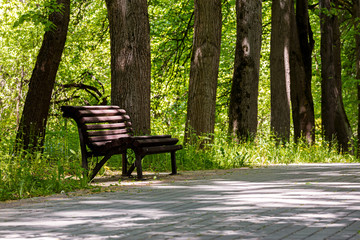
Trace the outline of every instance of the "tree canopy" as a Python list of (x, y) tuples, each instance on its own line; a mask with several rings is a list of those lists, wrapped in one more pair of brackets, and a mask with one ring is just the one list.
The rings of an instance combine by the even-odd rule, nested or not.
[[(151, 128), (154, 133), (172, 132), (178, 136), (183, 136), (185, 127), (191, 58), (193, 44), (194, 10), (194, 2), (190, 0), (175, 1), (171, 0), (149, 0), (148, 5), (151, 47)], [(51, 101), (49, 129), (55, 128), (61, 105), (109, 104), (111, 84), (109, 20), (105, 1), (99, 0), (94, 1), (74, 0), (72, 4), (68, 34)], [(37, 0), (33, 1), (1, 0), (0, 49), (1, 56), (0, 63), (0, 119), (6, 131), (14, 132), (18, 127), (30, 78), (42, 40), (45, 31), (52, 31), (52, 23), (47, 20), (49, 15), (58, 8), (54, 0)], [(357, 133), (358, 113), (356, 66), (355, 37), (358, 32), (356, 27), (352, 1), (337, 2), (331, 13), (337, 15), (339, 19), (340, 33), (342, 86), (343, 98), (346, 113), (353, 132)], [(236, 0), (222, 1), (222, 35), (216, 104), (215, 133), (228, 131), (228, 113), (234, 64), (236, 41)], [(270, 135), (270, 67), (271, 9), (273, 1), (262, 1), (262, 41), (259, 77), (258, 114), (258, 134)], [(319, 16), (322, 10), (317, 1), (308, 1), (310, 25), (313, 33), (314, 47), (312, 54), (312, 91), (314, 102), (315, 128), (317, 139), (321, 141), (321, 67), (320, 42), (321, 36)]]

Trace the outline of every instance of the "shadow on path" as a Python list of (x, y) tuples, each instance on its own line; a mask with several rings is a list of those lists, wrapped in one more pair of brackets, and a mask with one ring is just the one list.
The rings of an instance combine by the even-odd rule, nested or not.
[(0, 209), (0, 239), (28, 238), (45, 239), (360, 239), (360, 189), (359, 164), (328, 164), (326, 165), (295, 165), (239, 170), (219, 176), (213, 176), (206, 179), (185, 181), (138, 187), (112, 193), (105, 193), (34, 204), (13, 208)]

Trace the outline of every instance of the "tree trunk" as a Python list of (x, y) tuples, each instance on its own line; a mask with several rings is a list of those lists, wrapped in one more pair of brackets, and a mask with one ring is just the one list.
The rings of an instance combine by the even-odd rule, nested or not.
[(55, 29), (51, 29), (44, 34), (44, 37), (31, 78), (30, 79), (29, 87), (16, 138), (15, 150), (26, 149), (32, 152), (33, 151), (41, 150), (44, 143), (45, 132), (51, 97), (57, 72), (61, 59), (62, 53), (65, 45), (70, 15), (70, 0), (57, 0), (57, 4), (63, 5), (61, 12), (54, 12), (49, 16), (49, 20), (55, 25)]
[(272, 25), (271, 40), (270, 63), (271, 94), (271, 128), (276, 138), (283, 140), (288, 141), (290, 136), (290, 54), (290, 0), (274, 0), (272, 4)]
[(337, 16), (331, 14), (331, 0), (320, 0), (320, 6), (322, 10), (320, 14), (321, 30), (321, 55), (322, 67), (321, 71), (322, 81), (322, 108), (321, 106), (322, 117), (323, 133), (326, 141), (332, 142), (333, 140), (337, 141), (341, 150), (348, 151), (352, 133), (345, 111), (342, 98), (341, 79), (340, 35), (338, 19)]
[(148, 14), (148, 6), (146, 0), (130, 1), (132, 0), (106, 0), (110, 29), (111, 51), (111, 103), (125, 109), (131, 117), (133, 126), (136, 133), (143, 134), (150, 134), (150, 90), (151, 70), (150, 47), (150, 30)]
[(222, 14), (221, 13), (221, 0), (195, 0), (194, 36), (193, 51), (191, 62), (189, 89), (188, 99), (187, 116), (185, 135), (185, 142), (193, 142), (193, 133), (197, 136), (212, 134), (214, 132), (216, 95), (219, 66), (221, 41)]
[(315, 130), (314, 107), (311, 88), (312, 70), (312, 61), (311, 56), (314, 44), (314, 42), (310, 25), (308, 11), (308, 0), (296, 0), (296, 15), (294, 11), (294, 4), (291, 2), (291, 29), (292, 29), (290, 49), (290, 57), (291, 95), (292, 113), (294, 129), (294, 138), (296, 142), (299, 138), (303, 138), (310, 144), (315, 141)]
[(257, 130), (258, 95), (259, 75), (262, 27), (262, 15), (261, 11), (262, 7), (262, 0), (236, 0), (237, 30), (237, 34), (235, 58), (229, 109), (229, 133), (234, 136), (237, 140), (243, 139), (244, 140), (255, 137)]
[(355, 48), (356, 54), (356, 78), (358, 81), (357, 87), (358, 93), (358, 103), (359, 101), (358, 108), (358, 133), (357, 138), (358, 144), (357, 157), (359, 157), (360, 155), (360, 82), (360, 34), (359, 30), (360, 26), (360, 0), (354, 0), (353, 9), (353, 19), (354, 29), (358, 31), (355, 34), (355, 38), (356, 44)]

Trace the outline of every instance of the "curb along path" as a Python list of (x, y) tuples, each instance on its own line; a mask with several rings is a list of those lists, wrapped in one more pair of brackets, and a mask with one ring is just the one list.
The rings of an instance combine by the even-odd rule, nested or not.
[(273, 166), (265, 168), (233, 170), (225, 174), (209, 176), (205, 178), (135, 187), (117, 192), (95, 194), (87, 196), (66, 198), (38, 203), (32, 203), (14, 207), (1, 207), (0, 212), (0, 239), (24, 239), (28, 238), (43, 239), (312, 239), (360, 239), (360, 164), (308, 164), (304, 165)]

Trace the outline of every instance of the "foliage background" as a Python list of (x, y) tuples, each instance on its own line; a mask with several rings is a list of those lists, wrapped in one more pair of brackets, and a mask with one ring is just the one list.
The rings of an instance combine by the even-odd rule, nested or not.
[[(193, 1), (189, 0), (176, 1), (170, 0), (149, 0), (149, 13), (151, 28), (152, 71), (152, 90), (151, 101), (153, 133), (173, 132), (182, 137), (186, 113), (186, 105), (193, 30)], [(71, 20), (65, 49), (57, 77), (56, 87), (54, 91), (51, 115), (58, 119), (60, 105), (69, 104), (96, 104), (110, 102), (110, 45), (106, 7), (104, 1), (94, 1), (78, 0), (72, 2)], [(47, 23), (43, 21), (49, 13), (48, 7), (51, 0), (38, 0), (24, 3), (16, 0), (1, 0), (0, 52), (2, 57), (0, 61), (0, 86), (1, 122), (13, 132), (21, 112), (28, 83)], [(216, 131), (221, 132), (227, 131), (227, 114), (233, 66), (236, 36), (235, 0), (223, 0), (223, 26), (222, 47), (218, 87)], [(354, 131), (357, 120), (357, 109), (355, 69), (354, 38), (355, 31), (349, 23), (350, 17), (347, 13), (342, 12), (342, 41), (343, 91), (346, 111)], [(269, 134), (270, 105), (270, 91), (269, 66), (271, 19), (271, 1), (263, 1), (263, 30), (260, 77), (259, 112), (259, 133)], [(313, 54), (313, 91), (318, 131), (321, 125), (320, 112), (321, 94), (320, 63), (320, 33), (318, 9), (310, 10), (311, 23), (316, 45)], [(49, 122), (49, 130), (56, 126), (54, 120)], [(81, 89), (80, 84), (94, 88)]]
[[(76, 105), (110, 103), (110, 46), (109, 29), (105, 0), (72, 0), (71, 18), (67, 40), (52, 99), (52, 105), (47, 128), (44, 156), (29, 156), (24, 160), (12, 155), (12, 146), (32, 71), (44, 32), (49, 26), (46, 20), (52, 8), (52, 0), (34, 0), (30, 1), (8, 0), (0, 0), (0, 172), (0, 192), (10, 194), (17, 192), (17, 197), (32, 196), (36, 186), (21, 187), (20, 182), (27, 183), (29, 179), (46, 179), (45, 175), (39, 173), (39, 169), (49, 169), (48, 178), (57, 183), (49, 191), (60, 191), (68, 186), (80, 187), (84, 185), (62, 185), (65, 174), (79, 175), (78, 162), (80, 153), (76, 128), (71, 121), (63, 119), (59, 110), (61, 105)], [(292, 141), (285, 146), (278, 146), (271, 141), (270, 130), (270, 75), (269, 64), (271, 24), (271, 0), (263, 0), (263, 28), (259, 93), (258, 136), (256, 142), (237, 144), (229, 141), (227, 136), (228, 120), (227, 116), (235, 50), (236, 28), (235, 0), (223, 0), (223, 29), (216, 116), (215, 143), (207, 152), (198, 152), (195, 146), (189, 146), (179, 153), (180, 169), (188, 169), (226, 168), (275, 163), (353, 161), (357, 161), (353, 156), (339, 155), (335, 152), (327, 149), (327, 143), (322, 142), (321, 133), (321, 116), (320, 42), (319, 9), (315, 8), (310, 11), (311, 26), (314, 33), (315, 47), (313, 54), (313, 94), (315, 106), (317, 142), (314, 146), (295, 145)], [(148, 0), (151, 32), (152, 84), (151, 100), (152, 134), (171, 134), (175, 137), (183, 138), (186, 115), (186, 106), (193, 33), (193, 0)], [(354, 133), (357, 132), (357, 87), (358, 82), (355, 78), (355, 68), (354, 35), (357, 30), (352, 27), (348, 13), (341, 12), (343, 92), (345, 108)], [(169, 168), (169, 163), (160, 156), (149, 157), (145, 164), (148, 169), (159, 171)], [(119, 167), (119, 158), (114, 158), (109, 162), (109, 166)], [(317, 1), (308, 1), (312, 5)]]

